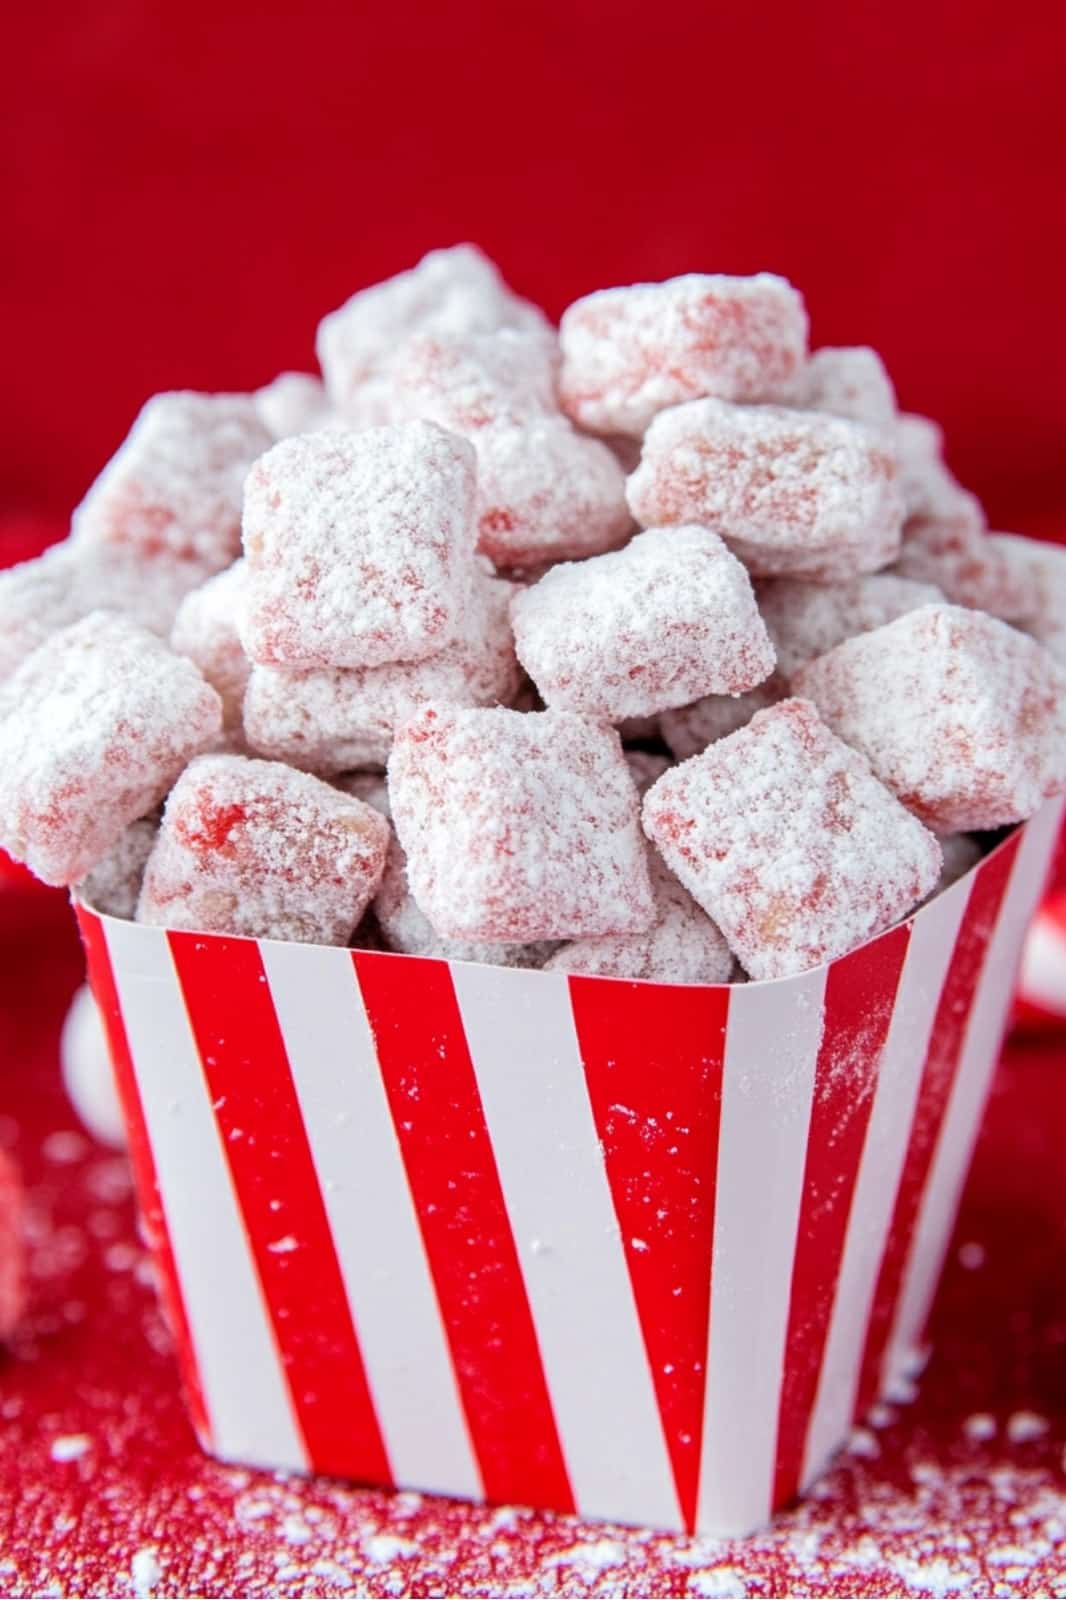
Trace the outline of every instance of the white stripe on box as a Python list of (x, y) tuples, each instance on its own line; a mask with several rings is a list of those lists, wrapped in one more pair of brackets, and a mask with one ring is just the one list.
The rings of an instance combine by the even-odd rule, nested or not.
[(263, 941), (260, 949), (304, 1122), (373, 1401), (395, 1480), (404, 1485), (477, 1499), (483, 1491), (414, 1206), (350, 952)]
[(455, 964), (451, 970), (539, 1343), (549, 1393), (578, 1513), (681, 1529), (682, 1523), (668, 1452), (583, 1071), (566, 975)]
[(212, 1449), (222, 1457), (257, 1464), (305, 1469), (308, 1464), (266, 1307), (165, 932), (159, 929), (102, 918), (158, 1179), (159, 1189), (212, 1429)]
[(766, 1521), (772, 1506), (780, 1398), (794, 1256), (801, 1206), (815, 1070), (823, 1031), (825, 968), (782, 983), (741, 985), (731, 993), (723, 1079), (712, 1266), (710, 1328), (698, 1522), (699, 1530), (726, 1535), (746, 1532)]
[(920, 911), (915, 919), (883, 1052), (851, 1208), (834, 1304), (807, 1441), (800, 1488), (804, 1488), (818, 1475), (849, 1432), (857, 1396), (867, 1328), (886, 1239), (890, 1228), (930, 1038), (942, 989), (972, 885), (972, 878), (958, 882)]
[(1063, 800), (1048, 803), (1026, 826), (1013, 867), (966, 1029), (961, 1058), (920, 1206), (887, 1355), (886, 1370), (890, 1382), (905, 1373), (912, 1364), (942, 1268), (962, 1190), (967, 1177), (991, 1076), (998, 1062), (1004, 1021), (1015, 989), (1018, 962), (1025, 931), (1041, 898), (1063, 815)]

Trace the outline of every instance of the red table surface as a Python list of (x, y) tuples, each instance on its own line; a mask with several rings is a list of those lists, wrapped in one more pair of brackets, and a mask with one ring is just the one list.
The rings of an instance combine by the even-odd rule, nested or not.
[(222, 1466), (198, 1453), (182, 1409), (170, 1344), (155, 1304), (136, 1231), (125, 1162), (80, 1134), (57, 1077), (57, 1031), (82, 964), (63, 896), (0, 894), (0, 1042), (4, 1086), (0, 1138), (21, 1163), (30, 1189), (32, 1300), (25, 1326), (0, 1364), (0, 1593), (7, 1595), (613, 1595), (1066, 1595), (1066, 1200), (1061, 1154), (1066, 1108), (1066, 1051), (1056, 1041), (1014, 1041), (1000, 1069), (933, 1322), (936, 1349), (916, 1398), (899, 1395), (803, 1504), (748, 1541), (686, 1540), (510, 1509), (493, 1509)]

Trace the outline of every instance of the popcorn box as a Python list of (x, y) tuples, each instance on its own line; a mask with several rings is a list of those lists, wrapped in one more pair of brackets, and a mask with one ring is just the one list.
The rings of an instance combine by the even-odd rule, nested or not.
[(1063, 808), (1057, 801), (1007, 838), (967, 876), (900, 925), (839, 960), (795, 978), (726, 988), (659, 985), (161, 930), (78, 910), (93, 987), (109, 1031), (141, 1204), (197, 1430), (204, 1448), (225, 1460), (692, 1531), (731, 1535), (753, 1529), (812, 1482), (872, 1402), (906, 1375), (923, 1332), (1003, 1031), (1025, 929), (1042, 891)]

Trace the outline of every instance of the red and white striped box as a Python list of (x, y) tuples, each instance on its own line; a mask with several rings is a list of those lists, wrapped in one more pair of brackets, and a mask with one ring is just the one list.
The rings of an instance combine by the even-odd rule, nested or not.
[(1063, 807), (1053, 803), (915, 917), (844, 958), (794, 979), (724, 988), (672, 986), (440, 962), (398, 955), (169, 932), (79, 911), (92, 983), (109, 1029), (141, 1201), (200, 1439), (220, 1458), (671, 1528), (731, 1534), (752, 1529), (816, 1478), (858, 1417), (905, 1372), (924, 1327), (1008, 1012), (1024, 930), (1039, 899)]

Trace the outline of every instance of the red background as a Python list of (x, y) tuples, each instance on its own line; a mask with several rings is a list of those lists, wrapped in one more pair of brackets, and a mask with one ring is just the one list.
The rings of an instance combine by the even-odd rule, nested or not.
[(496, 256), (516, 286), (555, 311), (595, 285), (691, 270), (782, 270), (807, 291), (817, 342), (874, 342), (886, 355), (905, 403), (947, 423), (953, 460), (1002, 526), (1053, 528), (1063, 487), (1058, 442), (1066, 348), (1061, 289), (1063, 245), (1061, 91), (1065, 64), (1060, 6), (980, 0), (895, 0), (894, 5), (642, 3), (624, 0), (509, 0), (493, 5), (303, 3), (41, 3), (18, 8), (7, 26), (8, 81), (0, 101), (0, 135), (8, 162), (1, 202), (9, 242), (0, 256), (0, 300), (10, 311), (1, 394), (2, 506), (66, 515), (151, 391), (166, 386), (243, 387), (310, 360), (315, 320), (357, 286), (408, 265), (428, 247), (471, 236)]

